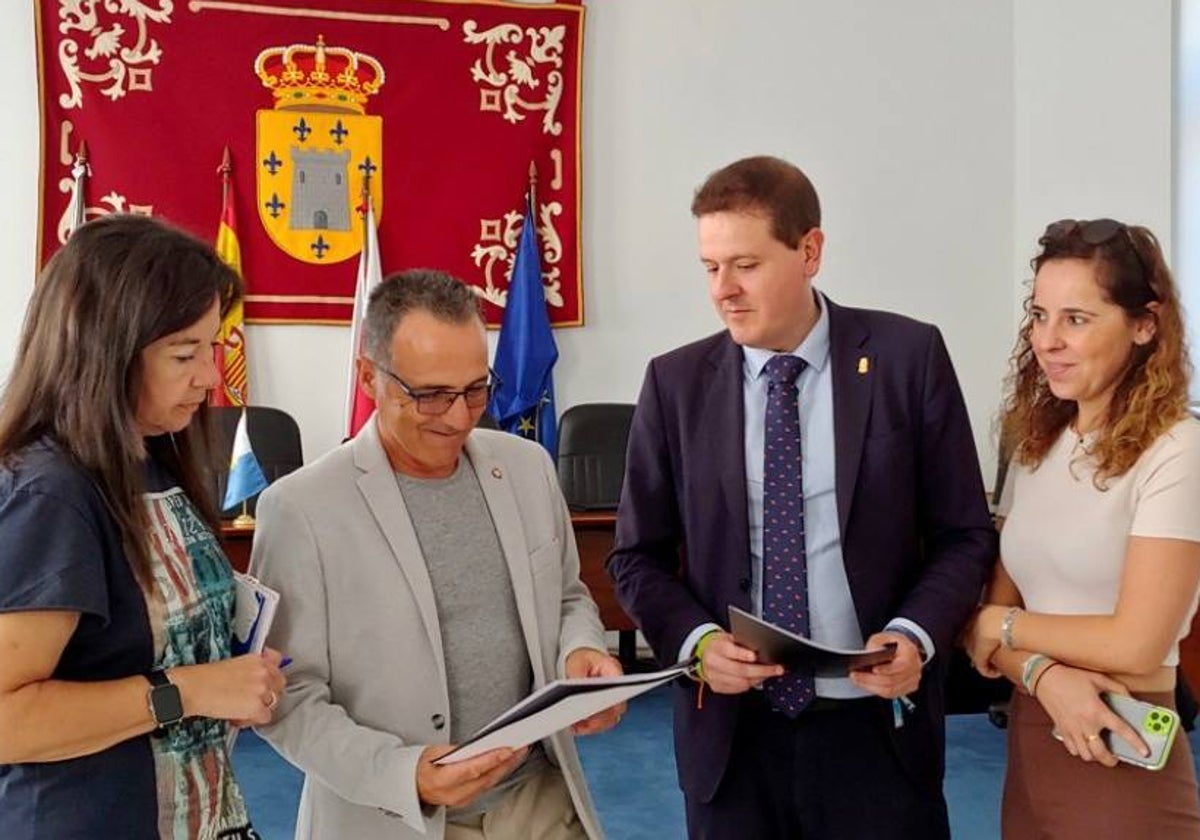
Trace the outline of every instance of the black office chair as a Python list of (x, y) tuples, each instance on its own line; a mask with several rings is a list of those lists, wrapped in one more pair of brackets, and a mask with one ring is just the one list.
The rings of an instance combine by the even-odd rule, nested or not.
[[(1009, 704), (1013, 688), (1005, 678), (993, 679), (985, 678), (973, 669), (969, 658), (962, 649), (956, 648), (951, 652), (947, 674), (945, 700), (947, 714), (963, 714), (986, 713), (993, 724), (1001, 728), (1007, 728)], [(990, 499), (993, 509), (998, 505), (1006, 478), (1012, 448), (1006, 440), (1001, 438), (998, 448), (996, 473)]]
[(561, 489), (569, 506), (579, 510), (611, 510), (617, 507), (623, 482), (627, 444), (634, 408), (633, 404), (615, 403), (586, 403), (570, 407), (559, 420), (557, 467)]
[[(564, 412), (558, 423), (557, 470), (561, 488), (568, 505), (576, 511), (611, 511), (617, 508), (623, 483), (628, 436), (634, 409), (632, 404), (593, 403), (575, 405)], [(636, 668), (636, 630), (618, 628), (620, 659), (627, 672)], [(600, 603), (615, 603), (610, 583), (603, 574), (604, 582), (593, 582), (601, 588), (594, 593)]]
[[(302, 443), (298, 425), (290, 415), (279, 409), (263, 406), (248, 406), (247, 411), (247, 430), (255, 456), (269, 484), (303, 465)], [(216, 505), (219, 509), (225, 493), (233, 444), (238, 422), (242, 411), (242, 407), (215, 407), (208, 410), (208, 435), (210, 482)], [(247, 500), (247, 512), (254, 515), (258, 494)], [(222, 516), (234, 517), (242, 511), (239, 505), (232, 509), (222, 512)]]

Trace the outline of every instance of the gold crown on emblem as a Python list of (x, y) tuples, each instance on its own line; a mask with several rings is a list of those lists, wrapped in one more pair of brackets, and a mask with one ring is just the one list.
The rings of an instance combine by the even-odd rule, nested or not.
[(316, 44), (295, 44), (284, 47), (274, 47), (261, 51), (255, 60), (255, 71), (265, 87), (272, 91), (276, 109), (321, 109), (364, 113), (367, 98), (377, 93), (384, 83), (385, 75), (383, 68), (374, 57), (342, 47), (327, 47), (322, 34), (318, 36)]

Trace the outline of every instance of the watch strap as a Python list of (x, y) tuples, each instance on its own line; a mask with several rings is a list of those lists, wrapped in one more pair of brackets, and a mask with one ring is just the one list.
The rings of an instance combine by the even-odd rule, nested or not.
[(147, 674), (147, 678), (151, 684), (152, 688), (164, 686), (172, 684), (165, 671), (161, 669), (154, 669)]

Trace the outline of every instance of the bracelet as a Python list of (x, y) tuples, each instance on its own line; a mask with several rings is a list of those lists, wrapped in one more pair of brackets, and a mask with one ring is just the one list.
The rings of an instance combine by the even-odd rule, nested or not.
[(1052, 661), (1049, 657), (1039, 653), (1031, 656), (1026, 659), (1022, 670), (1021, 682), (1027, 693), (1033, 694), (1033, 685), (1031, 682), (1035, 671), (1044, 663)]
[(700, 638), (695, 647), (693, 657), (695, 661), (695, 673), (700, 682), (706, 682), (706, 678), (703, 669), (703, 655), (708, 644), (718, 635), (720, 631), (715, 629), (709, 631)]
[(1007, 611), (1002, 618), (1000, 626), (1000, 642), (1003, 647), (1010, 650), (1015, 648), (1013, 636), (1015, 621), (1017, 617), (1023, 610), (1019, 607), (1014, 606)]
[(1047, 672), (1057, 665), (1061, 665), (1062, 663), (1056, 660), (1051, 660), (1049, 664), (1040, 671), (1035, 677), (1029, 690), (1030, 696), (1036, 699), (1036, 690), (1041, 680)]

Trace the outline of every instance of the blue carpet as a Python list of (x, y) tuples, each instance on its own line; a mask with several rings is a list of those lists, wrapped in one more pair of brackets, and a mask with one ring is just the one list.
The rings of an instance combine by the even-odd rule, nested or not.
[[(682, 795), (676, 782), (671, 731), (670, 688), (660, 688), (633, 701), (620, 726), (601, 735), (578, 740), (580, 752), (600, 817), (610, 840), (682, 840), (685, 836)], [(953, 716), (947, 719), (947, 765), (946, 790), (953, 837), (959, 840), (991, 840), (999, 837), (999, 807), (1004, 764), (1004, 732), (992, 726), (984, 715)], [(292, 837), (302, 776), (252, 732), (243, 732), (234, 751), (234, 764), (254, 822), (264, 840), (287, 840)], [(1200, 729), (1191, 734), (1192, 752), (1200, 758)]]

